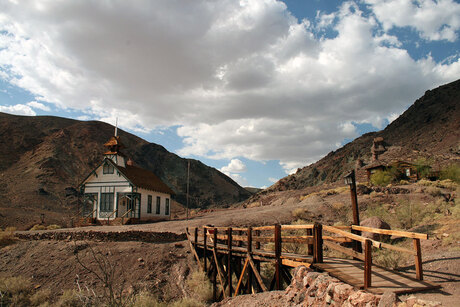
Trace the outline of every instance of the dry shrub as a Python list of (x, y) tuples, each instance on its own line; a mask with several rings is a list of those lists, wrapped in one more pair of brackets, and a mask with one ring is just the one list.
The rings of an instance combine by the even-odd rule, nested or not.
[(33, 289), (32, 285), (30, 280), (23, 277), (7, 277), (0, 279), (0, 306), (31, 306), (30, 297), (32, 293)]
[(409, 183), (409, 181), (402, 179), (404, 180), (400, 180), (399, 183), (401, 185), (408, 185)]
[(73, 290), (65, 290), (58, 300), (55, 305), (57, 307), (74, 307), (89, 306), (91, 305), (84, 304), (82, 301), (81, 297), (77, 291)]
[(426, 190), (427, 193), (433, 197), (438, 197), (442, 196), (442, 192), (439, 188), (433, 187), (428, 187)]
[(195, 300), (191, 298), (183, 298), (169, 305), (169, 307), (202, 307), (207, 306), (201, 302)]
[(373, 262), (378, 265), (393, 270), (398, 268), (404, 265), (407, 261), (407, 255), (403, 253), (391, 250), (385, 249), (380, 249), (378, 250), (373, 252)]
[(452, 190), (452, 191), (457, 189), (458, 185), (457, 183), (449, 179), (445, 179), (438, 182), (437, 185), (438, 187), (447, 189)]
[(39, 224), (37, 224), (33, 226), (30, 230), (31, 231), (41, 230), (45, 230), (47, 229), (46, 226)]
[(432, 181), (426, 179), (422, 179), (418, 181), (417, 184), (423, 186), (433, 186), (435, 183)]
[(212, 286), (210, 280), (206, 276), (204, 272), (197, 270), (192, 272), (187, 280), (187, 284), (189, 288), (193, 294), (194, 298), (199, 302), (205, 303), (206, 302), (210, 302), (212, 299)]
[(246, 207), (246, 208), (250, 208), (259, 207), (261, 206), (261, 202), (257, 201), (255, 202), (249, 203)]
[(166, 303), (159, 302), (157, 298), (152, 294), (146, 291), (141, 291), (135, 298), (134, 302), (133, 307), (167, 307)]
[(59, 229), (62, 227), (59, 225), (53, 224), (46, 227), (47, 230), (52, 230)]
[(349, 224), (351, 220), (352, 211), (351, 210), (351, 206), (347, 205), (346, 205), (342, 202), (337, 202), (332, 204), (332, 207), (334, 211), (337, 218), (338, 222), (345, 224)]
[(4, 229), (6, 230), (0, 230), (0, 248), (5, 246), (13, 244), (17, 239), (15, 238), (14, 233), (16, 229), (13, 227), (8, 227)]
[(308, 209), (302, 208), (297, 208), (292, 211), (292, 216), (297, 219), (306, 221), (307, 220), (312, 220), (314, 216), (315, 215), (307, 210)]
[(43, 305), (49, 301), (51, 296), (51, 291), (48, 289), (41, 289), (33, 294), (30, 298), (30, 302), (32, 306), (39, 306), (43, 307)]

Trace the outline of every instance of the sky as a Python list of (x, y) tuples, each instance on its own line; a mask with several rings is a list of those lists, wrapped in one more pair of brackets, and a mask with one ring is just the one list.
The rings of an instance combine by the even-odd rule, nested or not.
[(224, 172), (243, 186), (266, 187), (299, 168), (315, 162), (325, 155), (366, 132), (379, 130), (395, 119), (428, 90), (460, 78), (460, 2), (452, 0), (358, 0), (354, 1), (314, 0), (193, 0), (69, 1), (59, 0), (5, 0), (0, 2), (0, 112), (22, 115), (52, 115), (83, 120), (100, 120), (120, 127), (183, 157), (197, 159)]

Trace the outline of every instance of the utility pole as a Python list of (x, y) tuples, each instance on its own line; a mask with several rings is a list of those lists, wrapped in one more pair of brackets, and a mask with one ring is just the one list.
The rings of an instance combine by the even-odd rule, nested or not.
[(187, 183), (186, 200), (186, 218), (188, 221), (189, 217), (189, 188), (190, 170), (190, 160), (188, 160), (187, 175)]

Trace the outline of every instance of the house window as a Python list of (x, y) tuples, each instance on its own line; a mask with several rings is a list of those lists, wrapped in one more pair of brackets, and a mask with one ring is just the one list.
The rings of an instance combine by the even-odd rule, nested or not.
[(165, 215), (169, 215), (170, 207), (170, 201), (167, 197), (166, 199), (165, 206)]
[(406, 176), (409, 177), (410, 177), (411, 173), (410, 169), (408, 167), (406, 170)]
[(150, 195), (148, 195), (148, 200), (147, 209), (147, 213), (152, 213), (152, 196)]
[(156, 201), (156, 214), (160, 214), (160, 206), (161, 202), (160, 202), (161, 200), (159, 196), (157, 196)]
[(103, 174), (113, 174), (114, 172), (114, 166), (112, 164), (108, 163), (104, 163), (103, 168)]
[(100, 207), (100, 211), (105, 212), (112, 212), (113, 210), (114, 193), (101, 193), (101, 200)]

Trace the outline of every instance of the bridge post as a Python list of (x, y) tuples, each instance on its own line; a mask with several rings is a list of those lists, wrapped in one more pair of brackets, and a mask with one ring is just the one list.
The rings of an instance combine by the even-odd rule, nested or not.
[[(309, 255), (313, 255), (314, 245), (309, 243), (307, 246), (308, 254)], [(307, 229), (307, 235), (312, 237), (313, 233), (312, 229)]]
[(204, 269), (206, 274), (208, 273), (207, 262), (207, 228), (205, 227), (203, 227), (203, 231), (204, 249)]
[(194, 243), (195, 249), (197, 248), (198, 244), (198, 227), (195, 227), (194, 232)]
[(322, 232), (322, 225), (318, 223), (315, 223), (313, 229), (314, 242), (313, 263), (323, 263), (323, 250), (322, 243), (323, 245)]
[[(250, 225), (247, 230), (247, 251), (249, 257), (252, 253), (252, 228)], [(250, 268), (248, 268), (247, 290), (247, 292), (248, 294), (252, 292), (252, 272)]]
[[(215, 259), (214, 261), (213, 280), (213, 301), (217, 301), (217, 280), (218, 264)], [(213, 237), (213, 253), (217, 254), (217, 228), (214, 228)]]
[(415, 259), (416, 278), (419, 280), (423, 280), (423, 276), (422, 263), (421, 254), (420, 239), (414, 238), (413, 241), (414, 248), (416, 252)]
[(274, 234), (275, 244), (275, 274), (276, 288), (277, 290), (281, 290), (281, 240), (281, 225), (279, 224), (275, 224), (275, 230)]
[(364, 272), (364, 288), (368, 288), (371, 287), (371, 283), (372, 265), (372, 242), (370, 239), (366, 239), (365, 242), (364, 257), (365, 255)]
[(227, 230), (227, 238), (228, 248), (227, 267), (227, 271), (228, 297), (232, 297), (232, 229), (230, 226)]

